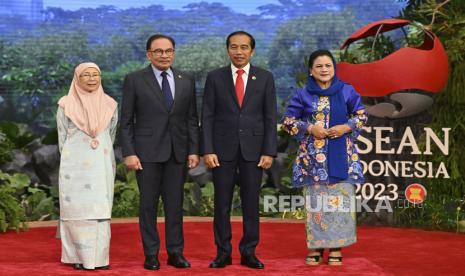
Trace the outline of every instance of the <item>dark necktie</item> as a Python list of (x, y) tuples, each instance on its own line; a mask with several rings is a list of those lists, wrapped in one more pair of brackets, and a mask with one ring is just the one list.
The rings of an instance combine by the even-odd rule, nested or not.
[(246, 72), (242, 69), (236, 71), (237, 75), (235, 86), (237, 99), (240, 107), (242, 106), (242, 104), (244, 96), (244, 83), (242, 78), (242, 74)]
[(170, 112), (174, 101), (173, 98), (169, 84), (167, 77), (167, 73), (168, 72), (164, 71), (161, 73), (162, 79), (162, 91), (165, 97), (166, 103), (169, 112)]

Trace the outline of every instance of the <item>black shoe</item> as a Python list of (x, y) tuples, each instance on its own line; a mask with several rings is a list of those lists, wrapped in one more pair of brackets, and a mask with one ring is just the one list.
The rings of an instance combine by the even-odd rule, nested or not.
[(160, 264), (157, 255), (147, 255), (145, 259), (144, 266), (145, 269), (152, 270), (156, 270), (160, 269)]
[(110, 267), (110, 265), (104, 265), (106, 266), (95, 267), (95, 269), (100, 270), (108, 270)]
[(168, 259), (167, 264), (173, 266), (177, 268), (189, 268), (191, 267), (190, 263), (186, 260), (182, 253), (175, 253), (173, 254), (168, 254)]
[(82, 264), (81, 264), (75, 263), (77, 264), (73, 264), (73, 268), (76, 270), (84, 270), (84, 268)]
[(232, 259), (230, 255), (217, 255), (215, 259), (210, 263), (209, 267), (212, 268), (223, 268), (228, 265), (231, 265), (232, 263)]
[(241, 256), (241, 265), (246, 266), (250, 268), (259, 269), (264, 269), (264, 265), (255, 255), (251, 254), (252, 255), (245, 255)]

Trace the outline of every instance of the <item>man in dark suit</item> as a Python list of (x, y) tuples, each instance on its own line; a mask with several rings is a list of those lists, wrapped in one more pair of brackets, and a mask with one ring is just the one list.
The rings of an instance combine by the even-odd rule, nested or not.
[(180, 268), (187, 268), (191, 266), (182, 254), (184, 245), (182, 224), (183, 188), (187, 168), (195, 168), (199, 162), (199, 125), (196, 107), (195, 84), (191, 77), (171, 67), (174, 60), (175, 42), (171, 37), (158, 34), (150, 37), (147, 42), (146, 49), (146, 54), (151, 63), (148, 67), (127, 75), (124, 79), (121, 124), (121, 142), (126, 166), (130, 169), (136, 170), (137, 181), (140, 193), (140, 207), (139, 222), (145, 257), (144, 268), (152, 270), (159, 269), (158, 255), (160, 242), (156, 226), (158, 201), (160, 195), (162, 196), (165, 214), (166, 247), (168, 255), (168, 264)]
[(276, 96), (273, 76), (270, 72), (250, 65), (249, 61), (254, 53), (255, 41), (252, 35), (242, 31), (238, 31), (229, 35), (226, 42), (227, 50), (232, 64), (210, 72), (207, 77), (203, 99), (203, 105), (201, 125), (201, 150), (206, 164), (212, 171), (215, 190), (214, 197), (214, 227), (215, 243), (217, 247), (217, 257), (210, 263), (210, 268), (221, 268), (231, 264), (231, 236), (230, 211), (235, 183), (235, 179), (239, 180), (240, 186), (240, 193), (243, 215), (243, 236), (239, 246), (241, 257), (241, 264), (253, 268), (264, 268), (263, 263), (255, 256), (255, 249), (259, 241), (259, 193), (263, 171), (272, 165), (273, 158), (277, 153), (277, 115)]

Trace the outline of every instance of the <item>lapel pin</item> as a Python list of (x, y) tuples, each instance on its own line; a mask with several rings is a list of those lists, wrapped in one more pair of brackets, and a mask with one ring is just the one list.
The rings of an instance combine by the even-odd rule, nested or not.
[(252, 77), (252, 80), (256, 80), (256, 76), (254, 74)]

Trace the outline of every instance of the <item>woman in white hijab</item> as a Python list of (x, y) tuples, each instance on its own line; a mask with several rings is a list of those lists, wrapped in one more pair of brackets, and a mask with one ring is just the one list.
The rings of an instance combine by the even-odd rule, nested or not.
[(116, 101), (104, 93), (101, 83), (101, 71), (95, 63), (82, 63), (76, 67), (68, 95), (61, 98), (58, 103), (57, 120), (57, 127), (61, 157), (59, 174), (60, 232), (62, 247), (61, 262), (73, 264), (75, 269), (109, 269), (110, 224), (113, 196), (115, 169), (115, 162), (113, 149), (118, 115)]

